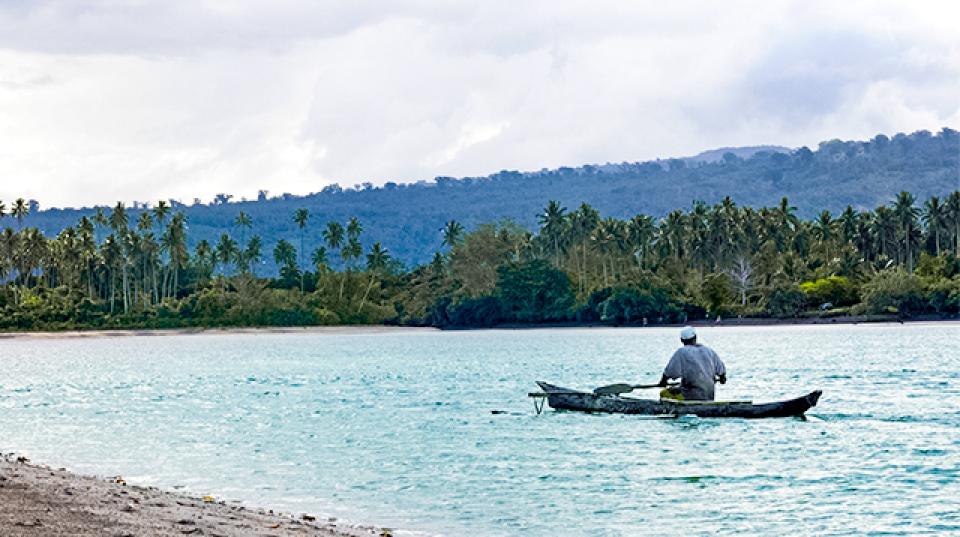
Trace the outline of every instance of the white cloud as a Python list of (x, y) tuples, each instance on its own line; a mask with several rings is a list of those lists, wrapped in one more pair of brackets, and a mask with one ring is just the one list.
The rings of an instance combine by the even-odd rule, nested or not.
[(126, 200), (211, 198), (217, 191), (252, 197), (258, 189), (307, 193), (336, 180), (344, 184), (485, 174), (497, 171), (687, 155), (712, 147), (764, 143), (798, 146), (833, 139), (960, 125), (960, 36), (954, 29), (960, 10), (954, 3), (796, 2), (673, 3), (669, 8), (647, 3), (553, 1), (456, 4), (441, 2), (155, 2), (119, 1), (94, 4), (13, 2), (0, 6), (0, 199), (32, 196), (46, 205), (79, 205)]

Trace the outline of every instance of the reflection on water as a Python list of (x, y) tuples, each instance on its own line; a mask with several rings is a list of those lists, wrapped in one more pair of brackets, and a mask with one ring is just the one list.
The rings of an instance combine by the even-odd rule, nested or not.
[(581, 389), (614, 382), (654, 382), (677, 342), (674, 329), (583, 329), (433, 333), (220, 335), (0, 341), (0, 449), (24, 451), (39, 460), (90, 472), (125, 475), (131, 480), (271, 505), (433, 533), (487, 535), (825, 534), (876, 533), (903, 534), (960, 531), (956, 502), (960, 489), (960, 326), (951, 324), (930, 325), (704, 328), (700, 337), (718, 351), (728, 366), (731, 381), (718, 389), (718, 398), (763, 401), (794, 397), (819, 387), (825, 394), (807, 420), (648, 419), (548, 411), (537, 417), (526, 395), (538, 378)]

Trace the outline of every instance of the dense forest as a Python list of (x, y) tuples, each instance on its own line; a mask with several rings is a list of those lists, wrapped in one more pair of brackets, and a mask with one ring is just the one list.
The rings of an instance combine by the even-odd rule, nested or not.
[[(89, 328), (293, 325), (380, 323), (465, 327), (562, 322), (658, 324), (733, 316), (793, 318), (875, 314), (905, 317), (921, 314), (956, 316), (960, 309), (960, 190), (919, 200), (906, 190), (870, 211), (848, 206), (837, 214), (825, 209), (805, 220), (786, 197), (770, 207), (739, 206), (729, 196), (712, 205), (697, 200), (687, 209), (674, 209), (661, 218), (639, 213), (625, 219), (604, 215), (586, 202), (571, 208), (554, 199), (535, 213), (536, 232), (508, 220), (467, 227), (457, 220), (446, 221), (432, 259), (409, 270), (378, 240), (364, 247), (365, 223), (355, 216), (342, 221), (320, 221), (305, 207), (286, 214), (298, 236), (269, 243), (255, 233), (256, 219), (237, 209), (230, 230), (212, 242), (202, 238), (190, 247), (187, 213), (162, 202), (133, 214), (122, 204), (80, 220), (51, 237), (25, 223), (31, 207), (23, 198), (0, 206), (0, 219), (12, 222), (0, 235), (0, 330)], [(271, 258), (279, 270), (264, 274), (261, 260)], [(321, 244), (311, 249), (308, 237), (317, 237)]]
[[(627, 219), (640, 212), (660, 219), (678, 207), (689, 207), (692, 199), (712, 205), (731, 195), (739, 204), (754, 207), (773, 206), (785, 195), (798, 207), (797, 216), (812, 219), (823, 209), (839, 214), (848, 204), (858, 211), (875, 208), (905, 189), (922, 199), (956, 190), (960, 181), (960, 134), (948, 127), (935, 134), (923, 130), (912, 134), (879, 135), (868, 141), (826, 141), (814, 150), (803, 147), (792, 151), (774, 147), (712, 150), (696, 157), (633, 163), (592, 165), (531, 172), (503, 171), (489, 176), (457, 179), (444, 177), (412, 184), (387, 183), (380, 188), (367, 183), (345, 188), (333, 184), (305, 197), (263, 191), (257, 200), (237, 200), (225, 192), (212, 202), (167, 200), (189, 223), (188, 249), (194, 250), (202, 240), (215, 244), (222, 233), (257, 235), (269, 246), (282, 239), (312, 251), (326, 243), (314, 228), (301, 237), (300, 228), (289, 216), (297, 209), (308, 209), (314, 222), (345, 222), (353, 216), (362, 221), (366, 231), (359, 239), (366, 250), (376, 241), (389, 245), (392, 257), (411, 267), (428, 262), (437, 250), (444, 224), (453, 219), (472, 230), (485, 223), (509, 219), (528, 231), (537, 231), (537, 215), (546, 200), (556, 200), (568, 208), (588, 203), (606, 216)], [(111, 207), (39, 210), (35, 202), (23, 223), (53, 237), (85, 216), (91, 220)], [(136, 221), (145, 210), (146, 202), (128, 206), (129, 219)], [(252, 218), (252, 227), (242, 229), (234, 222), (240, 210)], [(272, 256), (264, 256), (259, 271), (277, 270)], [(336, 269), (345, 269), (345, 260), (336, 257), (329, 262)]]

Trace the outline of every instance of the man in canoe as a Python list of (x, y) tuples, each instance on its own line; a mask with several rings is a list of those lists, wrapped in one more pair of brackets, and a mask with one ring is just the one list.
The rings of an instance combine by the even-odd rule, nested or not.
[[(724, 385), (726, 381), (726, 372), (724, 364), (716, 353), (707, 346), (697, 343), (697, 337), (695, 329), (689, 325), (681, 329), (680, 338), (683, 345), (674, 353), (665, 368), (659, 385), (665, 388), (661, 393), (661, 397), (684, 400), (701, 400), (710, 401), (714, 400), (714, 388), (717, 381)], [(668, 379), (681, 379), (679, 387), (667, 387)]]

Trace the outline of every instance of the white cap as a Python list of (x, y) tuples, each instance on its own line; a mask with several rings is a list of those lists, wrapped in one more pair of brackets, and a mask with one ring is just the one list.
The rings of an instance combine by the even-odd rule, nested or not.
[(695, 330), (692, 326), (686, 326), (681, 329), (680, 336), (681, 340), (689, 340), (695, 338), (697, 334)]

